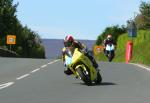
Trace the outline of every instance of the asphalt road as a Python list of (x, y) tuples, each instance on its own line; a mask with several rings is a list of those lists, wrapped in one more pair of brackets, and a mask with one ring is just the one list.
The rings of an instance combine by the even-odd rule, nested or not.
[(66, 76), (63, 72), (63, 66), (61, 62), (62, 61), (50, 60), (34, 59), (30, 59), (0, 58), (0, 103), (150, 103), (150, 71), (147, 70), (134, 65), (122, 63), (111, 63), (103, 62), (99, 63), (101, 69), (101, 73), (103, 78), (103, 81), (101, 85), (87, 86), (80, 80), (76, 80), (73, 76)]

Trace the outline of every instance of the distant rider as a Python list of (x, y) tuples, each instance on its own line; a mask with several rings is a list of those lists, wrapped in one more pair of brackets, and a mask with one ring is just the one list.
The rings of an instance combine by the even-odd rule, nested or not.
[[(83, 52), (84, 52), (86, 56), (90, 59), (93, 64), (93, 65), (95, 68), (96, 70), (98, 67), (98, 65), (92, 55), (91, 56), (89, 52), (88, 54), (88, 51), (85, 45), (81, 43), (78, 41), (74, 40), (73, 36), (69, 35), (67, 35), (64, 40), (64, 48), (62, 50), (62, 59), (65, 66), (66, 66), (65, 61), (65, 55), (71, 56), (70, 55), (68, 51), (71, 49), (72, 51), (73, 52), (75, 48), (77, 48)], [(73, 74), (71, 70), (68, 68), (67, 67), (65, 71), (64, 69), (64, 73), (68, 75), (69, 75)]]
[(106, 48), (107, 44), (113, 44), (115, 47), (116, 44), (113, 39), (111, 34), (108, 34), (106, 40), (105, 38), (103, 42), (104, 50), (105, 55), (107, 55)]

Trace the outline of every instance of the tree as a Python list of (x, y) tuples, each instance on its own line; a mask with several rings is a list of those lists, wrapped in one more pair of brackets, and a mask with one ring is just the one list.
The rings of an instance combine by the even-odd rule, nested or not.
[(19, 20), (18, 21), (16, 13), (17, 11), (17, 5), (18, 7), (19, 3), (13, 5), (13, 0), (0, 0), (0, 38), (2, 42), (0, 42), (0, 46), (5, 46), (3, 47), (7, 48), (6, 40), (6, 36), (9, 34), (11, 34), (16, 35), (17, 39), (17, 44), (12, 46), (12, 50), (15, 51), (20, 54), (21, 57), (26, 57), (45, 58), (45, 52), (44, 48), (41, 44), (41, 41), (39, 35), (27, 27), (28, 26), (23, 27)]
[(142, 1), (140, 7), (140, 11), (142, 15), (146, 17), (150, 17), (150, 3), (146, 2), (148, 3)]
[(115, 25), (115, 26), (106, 27), (102, 34), (98, 36), (96, 43), (96, 45), (100, 45), (107, 36), (109, 34), (111, 34), (115, 42), (117, 41), (119, 35), (120, 35), (126, 32), (126, 28), (123, 24), (120, 28), (119, 25)]
[(1, 26), (0, 31), (0, 35), (1, 33), (0, 37), (3, 38), (8, 34), (9, 34), (13, 31), (13, 27), (17, 22), (17, 18), (15, 12), (16, 14), (16, 9), (18, 5), (19, 4), (12, 5), (13, 1), (14, 0), (1, 0), (0, 3), (0, 28)]
[(139, 9), (140, 9), (140, 14), (135, 17), (135, 21), (137, 25), (138, 29), (150, 29), (150, 3), (146, 2), (148, 3), (144, 2), (141, 2)]
[(100, 34), (97, 38), (96, 45), (100, 45), (102, 42), (102, 36)]

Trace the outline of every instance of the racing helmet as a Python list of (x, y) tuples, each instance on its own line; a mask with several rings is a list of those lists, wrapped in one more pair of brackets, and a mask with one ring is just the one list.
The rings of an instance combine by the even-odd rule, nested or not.
[(112, 37), (111, 33), (110, 35), (109, 33), (107, 36), (107, 39), (111, 39)]
[(64, 40), (64, 46), (66, 47), (70, 47), (74, 41), (74, 40), (73, 36), (69, 35), (67, 35)]

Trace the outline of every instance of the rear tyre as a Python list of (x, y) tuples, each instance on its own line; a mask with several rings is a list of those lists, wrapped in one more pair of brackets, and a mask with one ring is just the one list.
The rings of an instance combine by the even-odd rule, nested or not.
[(80, 67), (76, 69), (78, 70), (76, 71), (80, 74), (79, 75), (83, 81), (84, 81), (86, 85), (91, 86), (92, 84), (92, 83), (90, 79), (90, 75), (85, 73), (85, 71)]

